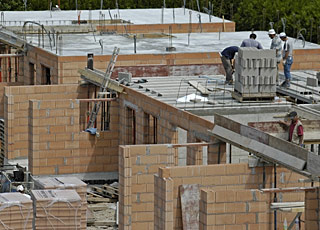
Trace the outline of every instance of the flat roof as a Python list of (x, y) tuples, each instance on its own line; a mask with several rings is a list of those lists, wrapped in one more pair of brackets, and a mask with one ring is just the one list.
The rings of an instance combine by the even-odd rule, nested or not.
[[(290, 106), (293, 104), (285, 100), (285, 98), (276, 98), (276, 100), (271, 101), (250, 101), (240, 102), (232, 98), (232, 94), (234, 86), (225, 84), (225, 76), (221, 75), (201, 75), (199, 76), (186, 76), (164, 77), (154, 77), (142, 78), (148, 81), (145, 83), (136, 83), (137, 79), (133, 79), (134, 84), (129, 87), (138, 91), (155, 99), (183, 110), (189, 111), (193, 113), (205, 116), (213, 111), (223, 110), (227, 108), (231, 109), (229, 113), (235, 108), (254, 107)], [(278, 88), (283, 90), (284, 95), (300, 95), (307, 98), (313, 98), (316, 102), (320, 102), (320, 87), (307, 86), (307, 77), (315, 77), (317, 71), (292, 71), (292, 85), (289, 89), (285, 89), (279, 86)], [(200, 85), (207, 88), (209, 93), (208, 95), (203, 95), (192, 86), (189, 83), (189, 81), (195, 81)], [(283, 71), (280, 71), (280, 79), (284, 81)]]
[[(45, 49), (48, 51), (61, 56), (85, 56), (89, 53), (93, 53), (96, 55), (110, 55), (112, 52), (115, 46), (120, 47), (120, 54), (134, 54), (134, 38), (123, 35), (105, 34), (101, 35), (85, 34), (62, 34), (62, 40), (59, 41), (58, 48), (52, 45), (52, 50), (51, 50), (48, 37), (45, 35)], [(176, 50), (169, 53), (188, 53), (211, 52), (221, 52), (225, 47), (232, 46), (240, 46), (242, 40), (247, 39), (251, 32), (247, 31), (242, 32), (232, 32), (210, 33), (203, 33), (195, 32), (190, 34), (188, 46), (188, 34), (186, 33), (173, 34), (172, 45)], [(136, 45), (136, 54), (163, 54), (168, 53), (165, 48), (171, 46), (169, 37), (161, 37), (159, 38), (137, 38)], [(319, 49), (320, 45), (314, 43), (306, 42), (304, 48), (302, 40), (297, 40), (293, 38), (288, 39), (294, 39), (294, 49)], [(264, 48), (269, 48), (271, 41), (266, 31), (256, 31), (257, 36), (257, 40), (261, 43)], [(38, 35), (29, 36), (27, 36), (28, 43), (37, 46), (39, 37)], [(100, 44), (104, 45), (102, 49)]]
[[(112, 19), (122, 19), (134, 24), (161, 24), (184, 23), (189, 23), (189, 12), (191, 12), (191, 20), (193, 24), (199, 22), (199, 15), (202, 23), (209, 23), (210, 21), (208, 14), (188, 9), (180, 8), (155, 8), (153, 9), (112, 9), (108, 10), (106, 9), (100, 10), (62, 11), (5, 11), (3, 12), (5, 24), (3, 25), (19, 26), (20, 21), (35, 21), (50, 25), (58, 25), (62, 23), (64, 25), (70, 25), (72, 20), (78, 20), (78, 14), (80, 14), (80, 20), (98, 20), (100, 19), (111, 20), (110, 16), (111, 14)], [(215, 23), (220, 22), (224, 21), (220, 18), (211, 15), (211, 22)], [(231, 22), (228, 20), (223, 20), (226, 22)], [(162, 10), (163, 12), (163, 22), (162, 19)], [(63, 23), (58, 21), (65, 21)], [(105, 16), (101, 16), (102, 13)]]

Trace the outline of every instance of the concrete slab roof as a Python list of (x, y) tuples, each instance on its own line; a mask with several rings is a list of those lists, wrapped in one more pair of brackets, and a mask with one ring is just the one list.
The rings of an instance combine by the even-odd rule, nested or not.
[[(200, 12), (182, 8), (165, 8), (163, 11), (163, 23), (162, 20), (162, 9), (119, 9), (101, 10), (61, 11), (7, 11), (3, 12), (4, 16), (5, 25), (18, 26), (21, 21), (34, 21), (44, 23), (44, 25), (57, 25), (61, 24), (70, 25), (72, 20), (78, 21), (78, 14), (80, 14), (80, 20), (97, 20), (101, 19), (110, 20), (110, 14), (113, 19), (122, 19), (134, 24), (161, 24), (184, 23), (189, 23), (189, 12), (191, 12), (191, 21), (195, 23), (199, 22), (199, 14), (201, 17), (201, 23), (210, 23), (209, 15)], [(211, 18), (211, 22), (215, 23), (224, 21), (220, 18), (212, 16)], [(226, 23), (231, 21), (225, 20)], [(100, 16), (104, 13), (104, 17)]]
[[(89, 34), (62, 34), (62, 41), (59, 41), (58, 48), (54, 47), (50, 49), (48, 36), (45, 36), (45, 49), (60, 56), (85, 56), (89, 53), (93, 53), (96, 55), (111, 55), (115, 45), (120, 48), (120, 54), (134, 54), (134, 45), (132, 37), (110, 34), (97, 35)], [(172, 46), (177, 49), (171, 53), (187, 53), (210, 52), (221, 52), (225, 47), (232, 46), (240, 46), (242, 40), (248, 38), (251, 32), (232, 32), (210, 33), (200, 33), (196, 31), (190, 35), (189, 46), (188, 43), (188, 34), (184, 33), (180, 34), (173, 34), (172, 42)], [(166, 47), (171, 46), (170, 41), (168, 37), (162, 37), (160, 38), (143, 38), (137, 39), (136, 48), (137, 54), (166, 54)], [(294, 49), (319, 49), (320, 45), (308, 42), (305, 42), (304, 48), (302, 40), (298, 40), (294, 39)], [(266, 31), (257, 31), (257, 40), (261, 43), (264, 48), (269, 48), (271, 41)], [(37, 47), (39, 37), (36, 35), (26, 37), (28, 42)], [(103, 45), (103, 49), (101, 49), (100, 40)]]
[[(223, 75), (212, 75), (210, 76), (186, 76), (164, 77), (157, 77), (143, 78), (149, 82), (143, 83), (135, 83), (129, 87), (148, 96), (155, 98), (155, 99), (183, 110), (191, 111), (196, 113), (200, 111), (204, 114), (208, 111), (219, 108), (230, 108), (248, 106), (253, 105), (257, 106), (264, 105), (292, 105), (284, 100), (279, 100), (275, 102), (247, 102), (241, 103), (233, 99), (231, 94), (233, 90), (233, 85), (228, 85), (224, 84), (225, 78)], [(189, 84), (189, 81), (196, 81), (209, 90), (209, 94), (205, 96), (200, 94), (201, 93)], [(196, 96), (196, 100), (191, 100), (195, 98)]]
[[(209, 76), (186, 76), (164, 77), (157, 77), (143, 78), (149, 82), (143, 83), (135, 83), (129, 87), (137, 91), (180, 109), (188, 111), (201, 116), (209, 116), (216, 112), (224, 114), (232, 115), (241, 117), (248, 112), (249, 116), (260, 113), (278, 113), (275, 109), (283, 112), (288, 110), (292, 105), (292, 103), (285, 100), (285, 98), (276, 98), (276, 100), (271, 101), (249, 101), (240, 103), (240, 102), (232, 98), (233, 85), (224, 85), (225, 76), (221, 75), (213, 75)], [(320, 101), (320, 87), (311, 87), (306, 84), (308, 77), (315, 76), (315, 71), (292, 71), (292, 87), (286, 90), (290, 93), (301, 95), (307, 97), (311, 97), (317, 101)], [(195, 81), (208, 89), (210, 93), (207, 95), (203, 95), (188, 83), (191, 81)], [(280, 78), (285, 79), (281, 71), (280, 73)], [(319, 116), (319, 112), (316, 116)]]

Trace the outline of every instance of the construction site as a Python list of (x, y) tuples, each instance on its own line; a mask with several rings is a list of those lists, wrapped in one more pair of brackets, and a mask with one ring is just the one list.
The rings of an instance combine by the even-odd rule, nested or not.
[[(236, 32), (235, 22), (185, 8), (163, 8), (159, 9), (120, 9), (76, 11), (38, 11), (0, 12), (0, 128), (1, 158), (0, 229), (52, 229), (187, 230), (275, 230), (279, 229), (320, 230), (320, 85), (320, 45), (305, 41), (301, 32), (297, 38), (290, 38), (294, 43), (291, 88), (277, 86), (277, 75), (284, 82), (283, 65), (277, 68), (276, 51), (269, 49), (271, 42), (267, 31), (254, 31), (264, 49), (240, 47), (235, 59), (234, 84), (225, 84), (225, 72), (219, 53), (228, 46), (239, 46), (253, 31)], [(282, 123), (293, 110), (297, 113), (303, 126), (304, 147), (288, 141), (289, 135), (288, 129)], [(23, 191), (18, 189), (23, 184)]]

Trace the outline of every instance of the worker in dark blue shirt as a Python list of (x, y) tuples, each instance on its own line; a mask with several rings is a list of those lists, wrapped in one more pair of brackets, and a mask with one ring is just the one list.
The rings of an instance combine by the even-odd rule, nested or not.
[(239, 48), (236, 46), (232, 46), (225, 48), (220, 54), (221, 60), (225, 70), (226, 74), (226, 83), (231, 84), (233, 83), (233, 80), (232, 75), (234, 71), (234, 66), (233, 62), (236, 51), (237, 53)]

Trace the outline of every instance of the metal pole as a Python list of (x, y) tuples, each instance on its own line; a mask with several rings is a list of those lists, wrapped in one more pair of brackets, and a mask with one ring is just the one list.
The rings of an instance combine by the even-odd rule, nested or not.
[(190, 35), (192, 31), (192, 11), (189, 11), (189, 25), (188, 40), (188, 47), (190, 44)]
[(133, 36), (134, 42), (134, 53), (136, 53), (136, 35)]
[(310, 21), (311, 26), (309, 27), (311, 27), (310, 30), (310, 42), (312, 42), (312, 37), (313, 23), (313, 18), (311, 18)]
[[(277, 167), (275, 163), (274, 166), (274, 188), (277, 188), (277, 169), (276, 171)], [(274, 213), (274, 230), (277, 230), (277, 212), (275, 208)], [(274, 193), (274, 201), (276, 204), (277, 200), (277, 193)]]
[(103, 0), (101, 0), (100, 6), (100, 10), (102, 10), (103, 6)]

